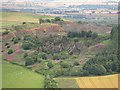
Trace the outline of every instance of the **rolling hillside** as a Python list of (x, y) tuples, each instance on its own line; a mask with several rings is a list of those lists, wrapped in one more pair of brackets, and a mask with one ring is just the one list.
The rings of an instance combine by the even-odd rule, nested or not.
[(1, 87), (6, 88), (14, 88), (12, 87), (17, 88), (29, 88), (27, 87), (32, 88), (43, 88), (44, 86), (44, 76), (37, 74), (29, 70), (22, 67), (11, 64), (5, 61), (3, 61), (3, 74), (2, 72), (3, 76), (2, 78), (3, 80), (3, 86)]
[[(111, 42), (116, 43), (117, 39), (113, 36), (118, 36), (113, 29), (111, 34), (110, 34), (112, 27), (104, 25), (100, 25), (92, 23), (81, 22), (81, 23), (73, 21), (65, 21), (64, 19), (57, 17), (58, 21), (57, 22), (56, 17), (45, 16), (41, 16), (28, 13), (12, 12), (3, 12), (2, 14), (3, 16), (3, 20), (2, 18), (3, 24), (1, 28), (5, 28), (2, 32), (2, 40), (3, 38), (2, 48), (1, 52), (3, 56), (3, 88), (20, 88), (18, 87), (25, 88), (37, 88), (50, 87), (54, 87), (54, 80), (56, 80), (59, 88), (118, 88), (118, 70), (117, 72), (118, 67), (113, 67), (116, 66), (117, 58), (115, 60), (116, 54), (117, 49), (112, 46)], [(53, 86), (51, 85), (51, 81), (53, 82)], [(41, 22), (39, 18), (43, 19)], [(113, 73), (115, 75), (108, 75)], [(107, 51), (103, 51), (104, 48)], [(24, 68), (19, 66), (24, 66)], [(36, 74), (35, 72), (40, 73)], [(29, 68), (30, 70), (26, 69)]]

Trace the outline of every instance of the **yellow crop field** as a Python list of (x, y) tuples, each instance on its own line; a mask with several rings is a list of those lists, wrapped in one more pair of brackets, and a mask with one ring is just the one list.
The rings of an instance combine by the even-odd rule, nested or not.
[[(119, 77), (118, 79), (118, 74), (114, 74), (114, 75), (98, 76), (84, 77), (69, 77), (55, 78), (55, 79), (58, 83), (58, 87), (61, 88), (87, 88), (85, 89), (89, 88), (93, 89), (98, 88), (102, 88), (100, 89), (105, 88), (114, 88), (118, 89), (118, 83), (119, 85), (120, 83), (120, 79)], [(120, 77), (120, 73), (119, 76)], [(119, 89), (120, 90), (120, 87)]]
[(118, 88), (118, 74), (116, 74), (114, 75), (101, 76), (91, 77), (81, 77), (75, 78), (77, 83), (80, 88)]

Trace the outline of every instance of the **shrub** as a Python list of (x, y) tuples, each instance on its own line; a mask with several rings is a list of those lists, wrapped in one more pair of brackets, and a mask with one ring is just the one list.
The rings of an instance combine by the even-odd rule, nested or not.
[(103, 65), (93, 64), (95, 65), (90, 65), (92, 66), (88, 67), (88, 69), (87, 69), (90, 74), (95, 75), (104, 75), (106, 72), (106, 70), (104, 66)]
[(61, 62), (60, 64), (62, 68), (68, 68), (70, 65), (66, 62)]
[(22, 47), (24, 50), (30, 50), (32, 48), (33, 44), (29, 42), (23, 42)]
[(51, 68), (55, 65), (53, 63), (49, 61), (47, 64), (48, 67)]
[(49, 19), (45, 19), (47, 20), (45, 21), (50, 23), (52, 21)]
[(82, 24), (82, 22), (80, 21), (77, 22), (80, 24)]
[(39, 24), (44, 23), (44, 20), (40, 18), (39, 20)]
[(32, 36), (30, 35), (25, 35), (24, 38), (25, 41), (29, 41), (32, 40)]
[(94, 33), (91, 31), (86, 32), (88, 31), (82, 31), (80, 32), (68, 32), (67, 36), (71, 38), (76, 38), (74, 37), (83, 38), (93, 38), (94, 39), (98, 37), (98, 34), (96, 33)]
[(14, 26), (14, 29), (17, 30), (22, 30), (23, 28), (24, 27), (17, 25), (19, 26)]
[(9, 32), (10, 31), (6, 30), (1, 34), (4, 35), (5, 35), (9, 33)]
[(75, 61), (74, 64), (75, 66), (79, 66), (81, 64), (77, 61)]
[(9, 45), (8, 41), (6, 44), (5, 42), (5, 46)]
[(10, 46), (7, 46), (7, 48), (10, 48)]
[(14, 51), (11, 49), (9, 49), (8, 54), (12, 54)]
[(93, 33), (92, 38), (94, 39), (98, 37), (98, 34), (97, 33)]
[(25, 22), (22, 23), (23, 25), (27, 23)]
[(20, 39), (17, 37), (16, 36), (13, 40), (14, 44), (18, 43)]
[(24, 53), (24, 58), (25, 58), (29, 55), (27, 53)]
[(89, 71), (85, 70), (84, 71), (83, 69), (79, 71), (78, 74), (80, 76), (89, 76)]
[(68, 52), (64, 51), (57, 53), (53, 55), (53, 59), (55, 60), (66, 59), (68, 58)]
[(42, 52), (40, 54), (39, 52), (37, 56), (39, 56), (37, 57), (45, 60), (47, 59), (47, 57), (46, 53)]
[(48, 89), (53, 88), (57, 88), (58, 86), (56, 81), (52, 78), (50, 78), (49, 76), (45, 78), (45, 88), (50, 88)]
[(34, 59), (33, 61), (32, 57), (27, 56), (25, 59), (25, 64), (26, 66), (34, 64)]
[(61, 21), (61, 19), (62, 18), (58, 17), (53, 18), (56, 20), (54, 21)]

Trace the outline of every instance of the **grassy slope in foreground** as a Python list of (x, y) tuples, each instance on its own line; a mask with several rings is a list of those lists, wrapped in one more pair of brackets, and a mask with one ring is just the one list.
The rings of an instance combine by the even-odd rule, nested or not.
[(3, 78), (2, 76), (3, 81), (1, 82), (3, 82), (3, 86), (1, 87), (6, 88), (43, 88), (44, 86), (44, 76), (37, 74), (33, 72), (22, 67), (11, 64), (7, 62), (3, 61)]

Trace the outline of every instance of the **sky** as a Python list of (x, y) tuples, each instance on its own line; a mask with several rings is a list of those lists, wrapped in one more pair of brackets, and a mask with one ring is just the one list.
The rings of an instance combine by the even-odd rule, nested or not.
[(34, 1), (39, 2), (40, 1), (53, 2), (96, 2), (103, 1), (101, 2), (108, 1), (120, 1), (118, 0), (3, 0), (4, 2), (11, 1), (17, 1), (15, 2), (19, 1), (17, 2), (22, 1), (20, 2), (25, 1)]

